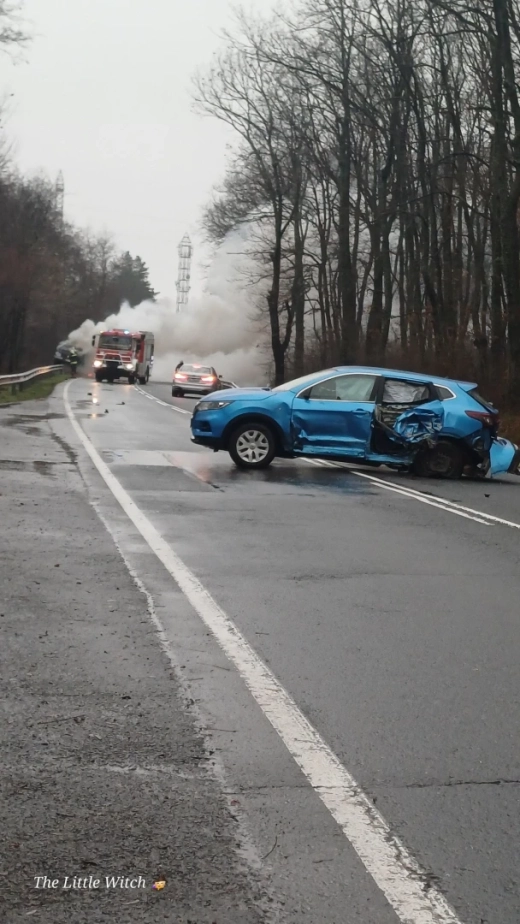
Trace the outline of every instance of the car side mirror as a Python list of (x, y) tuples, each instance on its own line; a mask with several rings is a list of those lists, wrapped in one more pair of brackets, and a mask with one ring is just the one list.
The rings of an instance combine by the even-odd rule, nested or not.
[(219, 375), (219, 379), (222, 380), (223, 376), (221, 375)]

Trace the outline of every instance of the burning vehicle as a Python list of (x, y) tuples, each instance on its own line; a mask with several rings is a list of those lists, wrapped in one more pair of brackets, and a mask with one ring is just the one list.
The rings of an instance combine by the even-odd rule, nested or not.
[(80, 363), (84, 357), (82, 350), (70, 341), (66, 340), (59, 343), (55, 350), (54, 359), (54, 364), (67, 364), (69, 361), (70, 351), (74, 348), (78, 354)]

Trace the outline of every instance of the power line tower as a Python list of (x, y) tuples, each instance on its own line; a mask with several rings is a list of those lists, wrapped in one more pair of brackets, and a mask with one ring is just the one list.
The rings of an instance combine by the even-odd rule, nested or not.
[(188, 234), (185, 234), (180, 243), (178, 249), (179, 258), (178, 271), (178, 279), (176, 284), (177, 292), (177, 312), (183, 311), (188, 302), (190, 287), (190, 279), (193, 248)]
[(55, 185), (55, 205), (57, 214), (61, 223), (63, 223), (64, 217), (64, 196), (65, 194), (64, 179), (62, 171), (60, 171), (57, 177)]

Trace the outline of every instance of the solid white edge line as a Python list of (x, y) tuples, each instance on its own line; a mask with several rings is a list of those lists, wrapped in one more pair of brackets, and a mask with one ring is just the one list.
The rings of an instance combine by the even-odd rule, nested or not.
[(271, 671), (262, 661), (232, 621), (145, 516), (112, 473), (76, 420), (68, 399), (69, 382), (64, 388), (63, 398), (67, 415), (76, 434), (95, 467), (124, 511), (177, 584), (237, 670), (253, 697), (284, 743), (294, 760), (343, 832), (402, 924), (461, 924), (460, 920), (440, 891), (430, 885), (428, 876), (391, 830), (383, 817), (301, 711)]
[(179, 408), (176, 406), (162, 400), (153, 395), (150, 394), (141, 389), (139, 386), (135, 385), (134, 387), (136, 391), (143, 395), (147, 398), (161, 405), (171, 409), (179, 413), (184, 414), (190, 414), (190, 411), (183, 409)]

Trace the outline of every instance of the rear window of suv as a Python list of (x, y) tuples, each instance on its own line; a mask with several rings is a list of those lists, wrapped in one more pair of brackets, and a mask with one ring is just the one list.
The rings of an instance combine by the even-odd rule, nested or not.
[(477, 389), (471, 389), (468, 393), (473, 399), (483, 407), (487, 409), (491, 409), (495, 410), (494, 406), (491, 401), (487, 401), (478, 393)]
[(453, 392), (449, 388), (439, 385), (435, 385), (439, 399), (442, 401), (453, 399), (455, 396)]

